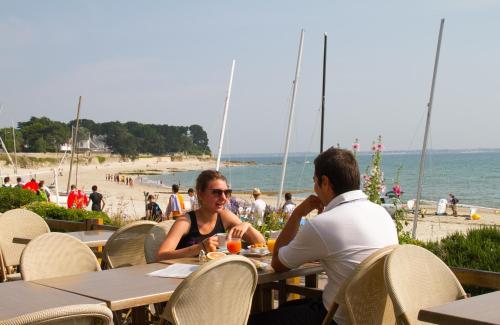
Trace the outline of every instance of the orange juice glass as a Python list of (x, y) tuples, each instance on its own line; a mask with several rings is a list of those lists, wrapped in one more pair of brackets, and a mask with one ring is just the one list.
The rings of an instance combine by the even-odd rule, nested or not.
[(272, 238), (271, 238), (267, 240), (267, 245), (268, 249), (272, 255), (273, 251), (274, 253), (274, 248), (276, 241), (276, 239)]
[(232, 239), (227, 240), (226, 244), (228, 251), (232, 254), (238, 254), (241, 250), (241, 239), (239, 238), (230, 238)]

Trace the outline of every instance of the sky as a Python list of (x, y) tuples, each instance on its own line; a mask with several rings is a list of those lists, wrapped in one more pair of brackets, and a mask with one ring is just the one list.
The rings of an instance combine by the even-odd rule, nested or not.
[(422, 144), (440, 21), (446, 18), (434, 98), (429, 145), (431, 149), (500, 148), (500, 138), (497, 134), (500, 117), (500, 1), (489, 0), (353, 1), (97, 1), (0, 1), (0, 105), (0, 128), (40, 115), (65, 122), (75, 118), (78, 96), (83, 96), (81, 117), (99, 122), (113, 121), (181, 125), (199, 124), (207, 131), (212, 152), (217, 151), (232, 59), (236, 64), (223, 149), (225, 155), (244, 153), (276, 153), (283, 152), (301, 29), (305, 31), (303, 55), (297, 93), (290, 147), (290, 152), (313, 152), (319, 150), (319, 141), (323, 48), (323, 33), (328, 32), (325, 122), (325, 146), (338, 145), (349, 148), (357, 137), (363, 151), (381, 134), (386, 150), (418, 150)]

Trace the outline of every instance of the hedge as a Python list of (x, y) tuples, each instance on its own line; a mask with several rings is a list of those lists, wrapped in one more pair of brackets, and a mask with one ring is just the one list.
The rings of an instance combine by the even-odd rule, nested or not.
[(82, 221), (86, 219), (93, 219), (102, 218), (105, 225), (106, 224), (110, 224), (111, 221), (107, 214), (103, 212), (91, 211), (80, 209), (68, 209), (49, 202), (38, 202), (33, 202), (23, 207), (36, 213), (44, 218), (48, 218), (52, 219), (74, 221)]
[(24, 190), (18, 187), (11, 188), (5, 187), (0, 187), (0, 212), (2, 213), (7, 211), (13, 209), (19, 208), (24, 206), (31, 202), (41, 201), (41, 197), (35, 193), (29, 190)]

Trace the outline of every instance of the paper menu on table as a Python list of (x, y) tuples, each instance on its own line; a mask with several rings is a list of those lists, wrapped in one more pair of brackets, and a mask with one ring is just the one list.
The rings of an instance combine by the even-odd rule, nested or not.
[(180, 264), (174, 264), (170, 265), (165, 268), (146, 274), (149, 276), (161, 277), (172, 278), (185, 278), (188, 276), (199, 267), (199, 265), (191, 264), (184, 264), (178, 263)]

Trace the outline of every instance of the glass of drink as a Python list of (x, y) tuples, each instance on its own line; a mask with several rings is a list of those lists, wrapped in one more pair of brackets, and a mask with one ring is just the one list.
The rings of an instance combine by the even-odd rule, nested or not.
[(271, 231), (270, 234), (269, 238), (267, 241), (268, 250), (269, 250), (272, 255), (274, 251), (274, 245), (275, 247), (276, 240), (279, 235), (280, 231)]
[(241, 238), (230, 238), (232, 239), (227, 239), (226, 244), (228, 251), (232, 254), (238, 254), (241, 250)]

